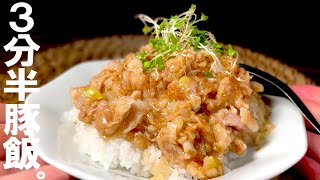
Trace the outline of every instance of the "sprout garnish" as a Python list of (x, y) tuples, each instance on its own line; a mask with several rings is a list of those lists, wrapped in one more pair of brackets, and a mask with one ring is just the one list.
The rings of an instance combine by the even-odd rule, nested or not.
[[(136, 55), (143, 62), (145, 71), (148, 71), (154, 68), (158, 68), (162, 71), (165, 67), (165, 61), (171, 57), (176, 56), (179, 51), (189, 48), (192, 48), (196, 51), (201, 50), (205, 50), (213, 59), (210, 69), (211, 73), (217, 72), (221, 72), (235, 77), (234, 73), (227, 70), (221, 64), (219, 57), (224, 54), (224, 49), (222, 45), (218, 43), (212, 33), (204, 30), (199, 30), (196, 24), (199, 22), (208, 20), (208, 16), (202, 13), (200, 19), (197, 19), (197, 15), (195, 14), (196, 6), (192, 4), (189, 10), (179, 15), (172, 16), (168, 19), (166, 18), (159, 18), (153, 19), (146, 15), (142, 14), (136, 16), (144, 23), (143, 34), (151, 34), (149, 41), (154, 50), (150, 52), (147, 52), (143, 50)], [(235, 56), (234, 66), (236, 64), (238, 56), (236, 51), (229, 44), (227, 54), (232, 57)], [(209, 71), (204, 73), (206, 77), (212, 77)], [(152, 57), (151, 59), (146, 58), (148, 57)]]

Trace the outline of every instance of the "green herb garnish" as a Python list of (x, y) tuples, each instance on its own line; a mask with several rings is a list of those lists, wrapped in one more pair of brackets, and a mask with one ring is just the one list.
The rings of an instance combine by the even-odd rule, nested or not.
[(201, 19), (202, 21), (206, 21), (208, 18), (208, 16), (204, 15), (206, 14), (201, 13)]
[(143, 50), (141, 51), (137, 54), (137, 57), (140, 59), (146, 59), (147, 55), (147, 52)]
[(233, 49), (231, 44), (229, 44), (228, 47), (228, 55), (230, 56), (234, 56), (236, 53)]
[[(224, 49), (223, 46), (218, 43), (212, 33), (207, 31), (198, 29), (197, 24), (199, 22), (208, 20), (208, 16), (202, 13), (199, 20), (195, 14), (196, 6), (192, 4), (189, 10), (179, 15), (175, 15), (168, 18), (159, 18), (153, 19), (146, 15), (140, 14), (136, 16), (144, 23), (143, 33), (152, 35), (149, 42), (153, 49), (152, 51), (147, 53), (143, 52), (138, 52), (137, 57), (144, 63), (144, 69), (148, 71), (154, 68), (157, 68), (161, 70), (165, 69), (165, 62), (168, 58), (176, 56), (180, 52), (185, 49), (192, 48), (196, 51), (203, 50), (207, 52), (212, 58), (214, 60), (211, 65), (210, 72), (222, 72), (230, 74), (222, 65), (219, 58), (223, 53)], [(229, 45), (228, 54), (229, 56), (233, 56), (236, 52)]]
[(214, 50), (216, 54), (221, 55), (223, 54), (223, 50), (224, 50), (223, 46), (218, 43), (213, 43)]

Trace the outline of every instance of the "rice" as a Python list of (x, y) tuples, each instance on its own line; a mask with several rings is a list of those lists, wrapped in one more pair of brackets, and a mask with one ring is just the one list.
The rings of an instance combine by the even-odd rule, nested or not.
[[(154, 145), (150, 145), (145, 150), (141, 150), (136, 147), (130, 142), (122, 138), (113, 138), (108, 140), (104, 140), (98, 133), (96, 129), (91, 125), (84, 123), (78, 119), (79, 110), (74, 108), (69, 111), (66, 111), (62, 117), (63, 121), (71, 122), (75, 124), (76, 133), (73, 138), (73, 142), (77, 145), (77, 150), (81, 153), (89, 156), (92, 161), (96, 163), (103, 168), (112, 172), (119, 173), (117, 170), (124, 170), (129, 173), (140, 177), (152, 177), (151, 171), (155, 164), (159, 163), (162, 154), (159, 148)], [(171, 167), (171, 173), (168, 179), (171, 180), (182, 180), (195, 179), (195, 178), (187, 174), (186, 170), (178, 167), (179, 166)]]
[(253, 81), (249, 73), (237, 64), (238, 56), (230, 44), (226, 50), (218, 43), (210, 32), (199, 30), (194, 24), (202, 20), (204, 16), (197, 20), (193, 4), (188, 11), (168, 19), (162, 19), (161, 24), (145, 15), (137, 15), (153, 33), (149, 43), (141, 48), (138, 53), (131, 53), (120, 59), (108, 63), (84, 86), (72, 87), (70, 93), (73, 106), (81, 111), (75, 114), (80, 119), (74, 119), (76, 134), (73, 141), (79, 145), (79, 151), (107, 170), (126, 170), (132, 174), (141, 177), (152, 177), (152, 180), (194, 178), (203, 179), (213, 178), (224, 175), (227, 171), (224, 158), (234, 159), (233, 155), (227, 153), (232, 152), (236, 154), (235, 158), (245, 155), (249, 145), (259, 146), (272, 127), (268, 119), (268, 108), (261, 98), (260, 92), (264, 90), (263, 85)]

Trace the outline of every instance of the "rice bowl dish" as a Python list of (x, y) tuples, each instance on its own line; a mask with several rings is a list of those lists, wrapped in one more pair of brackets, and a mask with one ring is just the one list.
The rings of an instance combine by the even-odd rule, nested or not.
[(239, 158), (245, 154), (249, 146), (259, 147), (274, 126), (268, 121), (269, 115), (269, 108), (262, 99), (259, 93), (263, 92), (263, 86), (257, 82), (251, 81), (251, 77), (248, 72), (238, 66), (237, 61), (237, 52), (233, 50), (231, 45), (227, 48), (218, 43), (210, 32), (199, 30), (195, 24), (208, 19), (203, 13), (199, 20), (195, 14), (195, 5), (180, 15), (169, 18), (161, 18), (153, 20), (145, 15), (137, 15), (145, 23), (144, 32), (152, 34), (149, 44), (142, 46), (140, 52), (129, 54), (123, 59), (117, 60), (106, 64), (97, 75), (93, 77), (88, 85), (79, 87), (72, 87), (70, 95), (75, 108), (65, 113), (64, 118), (76, 124), (76, 134), (73, 141), (78, 145), (79, 152), (89, 155), (91, 159), (107, 170), (124, 169), (136, 176), (149, 178), (154, 180), (167, 179), (208, 179), (220, 176), (228, 172), (225, 155), (230, 153)]

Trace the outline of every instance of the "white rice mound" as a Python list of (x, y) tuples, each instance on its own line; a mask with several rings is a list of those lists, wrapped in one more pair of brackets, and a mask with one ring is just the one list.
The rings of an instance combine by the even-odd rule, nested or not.
[[(151, 145), (143, 151), (137, 148), (130, 142), (122, 138), (114, 138), (107, 141), (103, 140), (99, 135), (96, 129), (92, 125), (88, 125), (82, 122), (77, 118), (79, 111), (74, 108), (64, 113), (63, 118), (68, 121), (75, 123), (76, 133), (73, 138), (73, 139), (77, 146), (79, 152), (90, 156), (91, 160), (97, 163), (102, 167), (107, 170), (126, 170), (132, 174), (137, 176), (144, 177), (149, 177), (152, 175), (150, 171), (155, 164), (159, 161), (162, 154), (160, 150), (155, 145)], [(187, 174), (186, 170), (180, 168), (176, 166), (172, 168), (172, 172), (168, 179), (171, 180), (182, 180), (195, 179), (195, 178)]]

